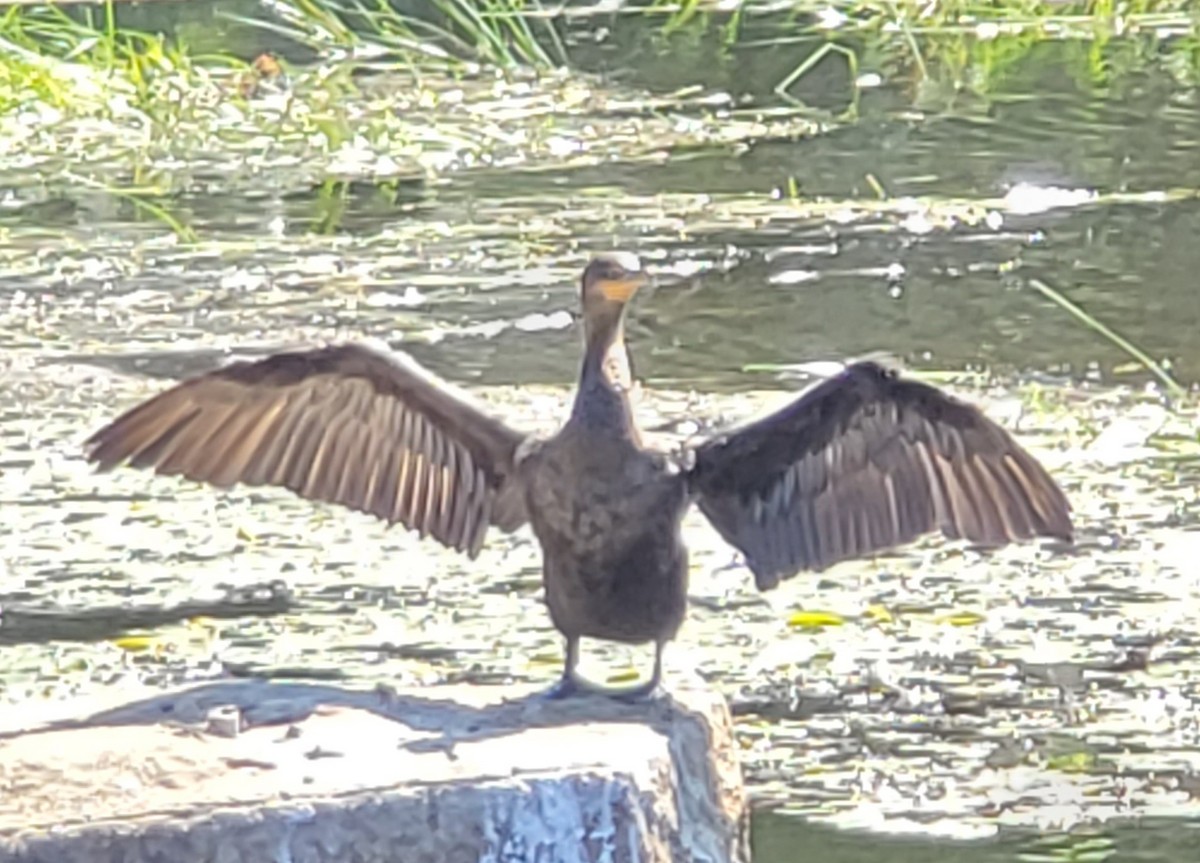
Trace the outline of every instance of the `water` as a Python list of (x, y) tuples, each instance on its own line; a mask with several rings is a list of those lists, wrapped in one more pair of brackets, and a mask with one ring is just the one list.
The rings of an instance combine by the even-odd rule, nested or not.
[[(471, 384), (568, 386), (577, 366), (574, 275), (588, 251), (616, 246), (637, 250), (662, 278), (635, 306), (630, 324), (639, 371), (654, 388), (730, 395), (783, 384), (746, 366), (793, 363), (886, 350), (923, 369), (986, 368), (1083, 394), (1085, 384), (1144, 384), (1150, 377), (1119, 350), (1028, 288), (1030, 276), (1054, 284), (1190, 382), (1200, 377), (1199, 243), (1200, 96), (1151, 55), (1135, 75), (1081, 81), (1072, 42), (1039, 44), (981, 95), (897, 79), (863, 92), (856, 114), (821, 133), (793, 123), (723, 139), (720, 130), (787, 107), (771, 90), (811, 46), (753, 44), (712, 63), (716, 31), (660, 38), (635, 19), (616, 18), (606, 39), (582, 23), (566, 35), (578, 65), (612, 85), (662, 98), (692, 84), (730, 93), (730, 115), (668, 154), (480, 166), (406, 181), (395, 191), (360, 182), (338, 197), (284, 172), (231, 189), (215, 168), (171, 198), (172, 207), (221, 251), (199, 255), (163, 240), (163, 226), (119, 198), (52, 179), (36, 193), (27, 174), (0, 173), (27, 203), (0, 213), (5, 291), (26, 296), (0, 309), (0, 342), (21, 365), (20, 398), (5, 408), (13, 423), (11, 470), (61, 471), (84, 432), (144, 391), (118, 382), (119, 400), (78, 371), (82, 366), (171, 379), (214, 365), (232, 349), (261, 351), (283, 343), (370, 335), (402, 346), (445, 377)], [(1028, 620), (1024, 608), (1004, 631), (1021, 644), (1031, 630), (1103, 652), (1114, 634), (1168, 633), (1177, 677), (1138, 682), (1112, 712), (1126, 722), (1093, 748), (1116, 763), (1133, 749), (1151, 762), (1132, 770), (1156, 805), (1165, 806), (1150, 776), (1166, 767), (1190, 776), (1197, 694), (1188, 670), (1196, 655), (1186, 559), (1194, 495), (1133, 464), (1101, 469), (1069, 460), (1064, 470), (1094, 557), (1038, 576), (1033, 556), (1013, 557), (1032, 576), (992, 610), (998, 617), (1043, 590), (1067, 609)], [(910, 753), (889, 766), (810, 755), (861, 721), (875, 734), (889, 734), (894, 720), (871, 706), (766, 728), (828, 770), (766, 769), (759, 723), (745, 721), (755, 792), (766, 802), (788, 799), (807, 817), (761, 814), (755, 825), (756, 860), (777, 863), (814, 856), (830, 860), (1189, 860), (1196, 824), (1180, 817), (1137, 826), (1121, 820), (1139, 807), (1111, 807), (1118, 820), (1086, 828), (1090, 813), (1062, 818), (1077, 830), (1030, 838), (1031, 815), (991, 840), (891, 839), (863, 829), (835, 831), (819, 821), (849, 811), (856, 770), (896, 770), (901, 797), (941, 768)], [(481, 603), (463, 564), (424, 551), (419, 572), (397, 574), (389, 563), (410, 541), (349, 519), (307, 534), (310, 508), (274, 499), (256, 534), (295, 554), (281, 564), (269, 555), (232, 558), (233, 579), (286, 573), (300, 592), (334, 594), (304, 625), (377, 602), (378, 591), (417, 589), (437, 569), (441, 605), (421, 612), (449, 625), (447, 607), (482, 626), (541, 613), (529, 587), (534, 564), (528, 543), (510, 548), (517, 562), (480, 561), (481, 570), (504, 569), (511, 594)], [(114, 601), (144, 592), (176, 596), (213, 569), (179, 562), (209, 542), (224, 561), (225, 535), (259, 509), (189, 489), (132, 551), (133, 533), (87, 554), (49, 542), (8, 554), (19, 583), (0, 590), (7, 599)], [(698, 615), (692, 633), (715, 632), (708, 676), (731, 688), (753, 684), (754, 630), (725, 615)], [(1071, 726), (1052, 699), (1033, 695), (1017, 720), (998, 707), (972, 731), (971, 743), (997, 747), (1006, 733)], [(246, 54), (285, 46), (190, 5), (135, 14), (184, 16), (182, 28)], [(670, 128), (703, 115), (694, 105), (643, 112), (594, 100), (579, 109), (585, 119), (617, 134), (633, 121)], [(1081, 576), (1166, 598), (1163, 614), (1081, 605), (1071, 593)], [(456, 645), (485, 676), (546, 674), (516, 658), (554, 650), (555, 639), (545, 631), (520, 635), (502, 660)], [(827, 62), (793, 90), (811, 106), (836, 114), (849, 105), (845, 66)], [(1169, 696), (1173, 754), (1129, 743), (1147, 703)], [(935, 606), (986, 593), (993, 579), (952, 558), (953, 576), (967, 586), (948, 598), (929, 585), (914, 590)], [(1028, 766), (1035, 810), (1057, 781), (1078, 791), (1074, 779), (1049, 767), (1053, 753)], [(261, 662), (270, 633), (249, 622), (232, 637), (240, 659)], [(59, 528), (50, 498), (26, 509), (29, 535), (50, 536)], [(309, 645), (274, 661), (294, 667), (346, 662)], [(957, 646), (968, 656), (1014, 649), (993, 632)], [(14, 663), (14, 680), (47, 660), (35, 644)], [(875, 571), (859, 577), (865, 593), (901, 589)], [(940, 656), (931, 674), (953, 689), (957, 665)], [(808, 585), (807, 603), (833, 603), (837, 587)], [(776, 35), (778, 22), (755, 22), (746, 43)], [(1076, 634), (1071, 629), (1115, 618), (1110, 632)], [(146, 478), (125, 476), (104, 488), (144, 489)], [(1129, 483), (1140, 499), (1106, 498), (1116, 483)], [(73, 461), (70, 477), (86, 492), (98, 488)], [(1193, 798), (1176, 790), (1170, 804), (1195, 816)], [(424, 626), (421, 636), (438, 645), (458, 637)], [(991, 823), (972, 803), (962, 823)], [(725, 552), (704, 548), (697, 558), (716, 566)], [(1163, 567), (1147, 585), (1140, 572), (1150, 562)], [(928, 824), (932, 833), (955, 820), (941, 813)], [(107, 575), (95, 584), (78, 575), (100, 567)], [(120, 524), (123, 509), (98, 513)], [(155, 492), (176, 503), (172, 484)]]
[(1198, 826), (1194, 824), (1128, 823), (1082, 829), (1073, 835), (1011, 836), (1001, 839), (974, 841), (932, 841), (919, 837), (873, 836), (835, 831), (792, 818), (764, 814), (757, 819), (753, 852), (755, 860), (779, 863), (809, 859), (815, 855), (813, 849), (820, 849), (819, 859), (833, 863), (871, 863), (884, 859), (898, 863), (1030, 863), (1065, 863), (1069, 861), (1147, 863), (1193, 859)]

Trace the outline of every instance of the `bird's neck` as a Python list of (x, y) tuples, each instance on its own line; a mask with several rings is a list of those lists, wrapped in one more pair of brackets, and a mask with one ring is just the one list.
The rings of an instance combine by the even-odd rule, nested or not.
[(624, 338), (623, 315), (618, 312), (610, 316), (600, 316), (596, 319), (585, 320), (585, 348), (579, 384), (572, 413), (573, 418), (591, 427), (637, 439), (628, 393), (633, 385), (631, 368)]

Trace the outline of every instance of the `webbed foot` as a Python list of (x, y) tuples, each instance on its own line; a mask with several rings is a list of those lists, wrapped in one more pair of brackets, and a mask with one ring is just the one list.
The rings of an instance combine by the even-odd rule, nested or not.
[(657, 679), (651, 679), (645, 683), (629, 688), (608, 690), (604, 693), (616, 701), (631, 704), (638, 704), (655, 701), (666, 696), (666, 693)]
[(540, 697), (550, 700), (560, 700), (588, 693), (588, 689), (581, 685), (577, 678), (572, 675), (563, 675), (559, 681), (540, 694)]

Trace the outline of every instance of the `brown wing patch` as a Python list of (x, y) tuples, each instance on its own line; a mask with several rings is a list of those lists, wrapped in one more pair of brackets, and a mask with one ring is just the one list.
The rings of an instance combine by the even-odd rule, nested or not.
[(493, 500), (503, 493), (506, 504), (504, 529), (511, 530), (525, 521), (521, 495), (515, 488), (515, 452), (524, 438), (445, 387), (410, 361), (396, 360), (356, 344), (280, 355), (251, 363), (239, 363), (185, 382), (137, 406), (92, 436), (87, 443), (88, 458), (106, 470), (122, 462), (223, 487), (239, 484), (283, 486), (306, 498), (340, 504), (413, 529), (472, 556), (478, 553), (491, 520)]

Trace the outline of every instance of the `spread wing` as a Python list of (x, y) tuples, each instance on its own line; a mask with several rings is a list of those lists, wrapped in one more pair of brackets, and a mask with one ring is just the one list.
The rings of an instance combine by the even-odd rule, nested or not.
[(810, 389), (786, 407), (758, 421), (703, 443), (696, 450), (690, 477), (698, 506), (723, 537), (745, 554), (760, 589), (767, 589), (802, 569), (821, 570), (837, 562), (899, 545), (938, 528), (950, 537), (990, 546), (1042, 535), (1071, 540), (1070, 503), (1045, 469), (1001, 428), (975, 408), (925, 384), (901, 379), (875, 363), (861, 362)]
[(104, 470), (124, 462), (226, 488), (236, 483), (283, 486), (306, 498), (341, 504), (434, 537), (449, 547), (477, 555), (490, 523), (511, 531), (527, 520), (515, 470), (516, 451), (526, 438), (454, 392), (405, 355), (381, 353), (361, 345), (350, 344), (277, 354), (256, 362), (239, 362), (186, 381), (142, 403), (94, 434), (87, 442), (87, 456)]

